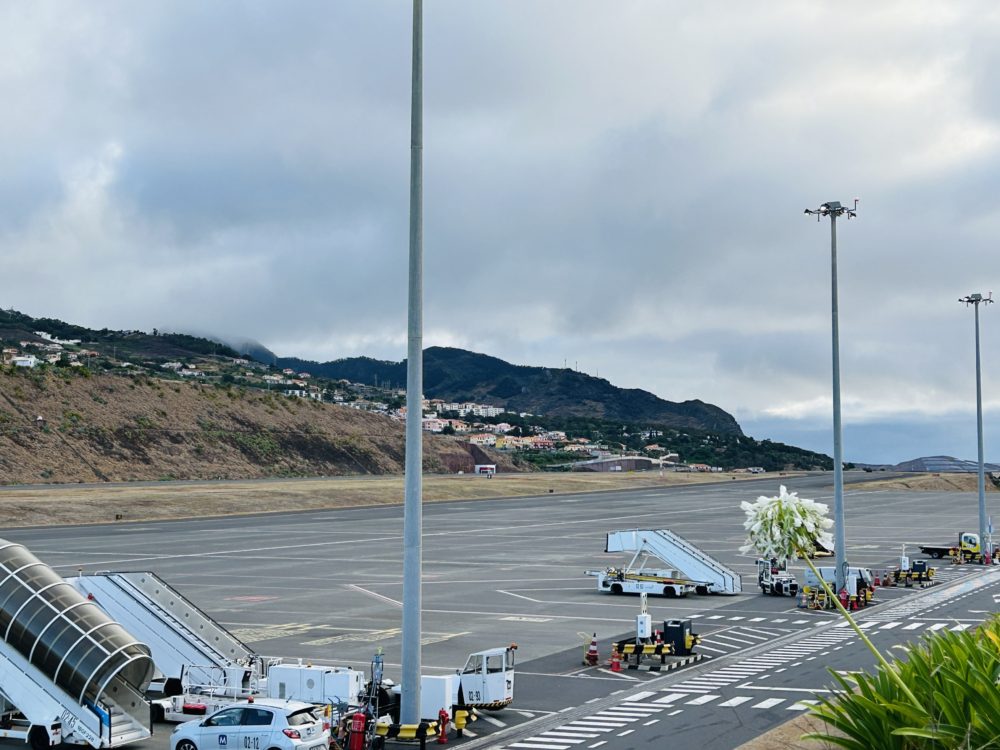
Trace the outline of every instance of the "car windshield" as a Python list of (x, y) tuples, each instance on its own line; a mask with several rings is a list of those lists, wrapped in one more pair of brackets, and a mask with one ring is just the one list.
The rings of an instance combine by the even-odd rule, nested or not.
[(312, 709), (307, 708), (292, 713), (288, 715), (287, 720), (289, 726), (296, 726), (313, 723), (316, 723), (318, 720)]

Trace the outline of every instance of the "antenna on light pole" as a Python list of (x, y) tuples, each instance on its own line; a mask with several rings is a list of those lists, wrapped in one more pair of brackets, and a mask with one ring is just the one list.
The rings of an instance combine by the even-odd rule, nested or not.
[(980, 548), (983, 554), (983, 562), (985, 563), (992, 548), (992, 540), (987, 541), (988, 532), (987, 527), (987, 517), (985, 503), (985, 485), (982, 396), (980, 341), (979, 310), (980, 303), (986, 305), (993, 303), (992, 293), (985, 297), (980, 293), (975, 293), (959, 299), (959, 302), (973, 306), (975, 310), (975, 337), (976, 371), (977, 427), (978, 451), (978, 505)]
[(832, 201), (821, 204), (818, 209), (805, 209), (806, 215), (815, 215), (818, 221), (825, 216), (830, 218), (831, 224), (831, 307), (832, 329), (832, 379), (833, 401), (834, 463), (834, 514), (835, 594), (846, 588), (847, 570), (843, 492), (843, 471), (839, 346), (839, 327), (836, 218), (846, 215), (848, 219), (856, 218), (859, 200), (855, 199), (853, 208), (842, 205), (839, 201)]

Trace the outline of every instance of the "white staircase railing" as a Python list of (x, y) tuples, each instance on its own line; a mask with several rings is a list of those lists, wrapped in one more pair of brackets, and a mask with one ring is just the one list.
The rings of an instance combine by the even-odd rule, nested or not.
[(703, 585), (708, 593), (738, 594), (743, 590), (740, 575), (670, 530), (634, 530), (610, 531), (607, 535), (606, 552), (629, 552), (637, 554), (646, 553), (659, 559), (681, 572), (684, 576)]

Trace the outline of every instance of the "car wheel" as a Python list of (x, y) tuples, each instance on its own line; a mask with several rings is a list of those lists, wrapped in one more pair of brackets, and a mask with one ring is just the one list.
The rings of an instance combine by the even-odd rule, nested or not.
[(174, 750), (197, 750), (196, 746), (191, 740), (183, 739), (177, 743)]
[(611, 587), (611, 592), (614, 594), (621, 594), (623, 591), (622, 586), (619, 584), (613, 584)]
[(669, 598), (676, 598), (677, 594), (674, 588), (670, 586), (665, 586), (662, 593), (664, 597)]
[(696, 586), (696, 593), (700, 595), (708, 595), (709, 591), (708, 586)]

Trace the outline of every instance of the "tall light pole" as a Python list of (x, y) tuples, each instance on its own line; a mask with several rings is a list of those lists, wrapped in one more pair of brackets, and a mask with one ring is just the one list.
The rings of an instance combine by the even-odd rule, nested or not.
[(973, 305), (975, 309), (975, 336), (976, 370), (977, 426), (978, 448), (978, 498), (979, 520), (979, 535), (984, 564), (986, 560), (987, 544), (987, 518), (985, 500), (984, 444), (983, 437), (982, 398), (980, 339), (979, 310), (980, 304), (989, 304), (993, 302), (991, 296), (985, 297), (979, 293), (974, 293), (958, 300), (968, 305)]
[(422, 214), (422, 0), (413, 0), (411, 111), (410, 192), (407, 377), (405, 444), (405, 474), (403, 552), (402, 670), (401, 723), (414, 724), (420, 721), (422, 535)]
[(834, 464), (834, 510), (835, 594), (845, 588), (847, 573), (845, 527), (843, 497), (843, 471), (840, 378), (837, 263), (837, 245), (836, 222), (838, 217), (846, 215), (848, 219), (856, 217), (858, 200), (854, 200), (854, 208), (845, 207), (838, 201), (833, 201), (822, 204), (818, 209), (806, 209), (804, 213), (817, 216), (817, 222), (824, 216), (829, 217), (831, 226), (831, 299), (832, 321), (832, 377), (833, 399)]

